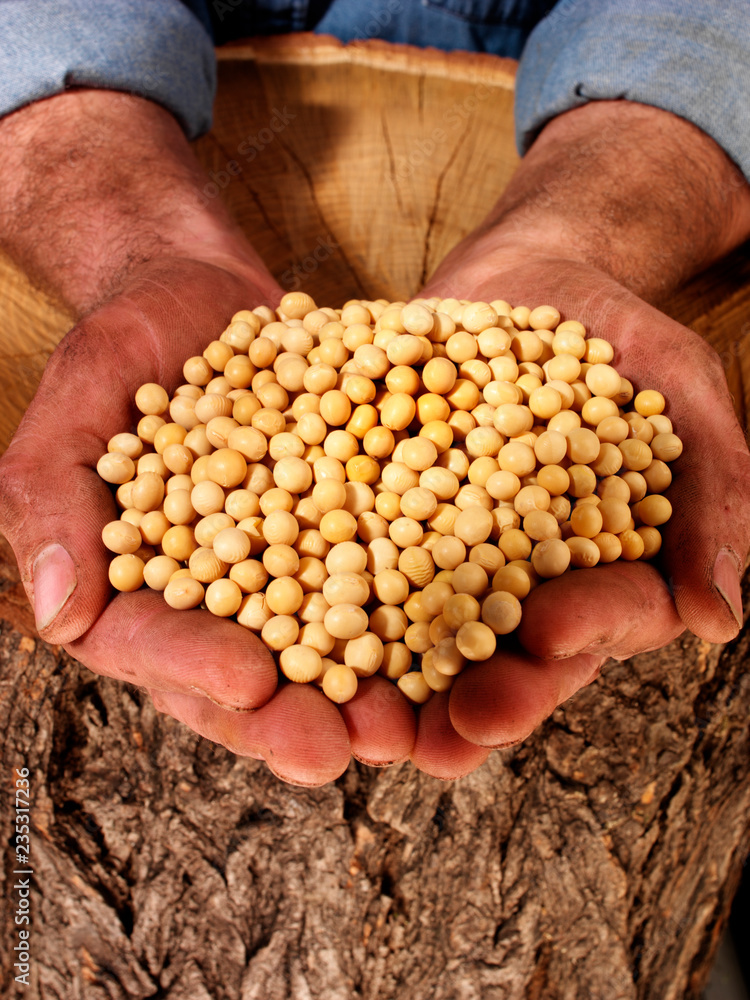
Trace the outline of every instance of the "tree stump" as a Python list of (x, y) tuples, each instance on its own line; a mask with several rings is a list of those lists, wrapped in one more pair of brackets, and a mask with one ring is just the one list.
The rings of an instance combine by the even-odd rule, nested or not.
[[(483, 767), (457, 782), (438, 782), (406, 764), (380, 771), (354, 762), (338, 782), (304, 790), (277, 781), (260, 762), (236, 757), (156, 712), (141, 691), (93, 674), (38, 637), (7, 545), (0, 552), (0, 748), (4, 778), (0, 986), (2, 997), (200, 1000), (698, 1000), (750, 845), (749, 634), (720, 647), (686, 635), (663, 650), (605, 666), (601, 677), (563, 706), (521, 747), (494, 752)], [(197, 145), (219, 187), (221, 169), (230, 176), (223, 193), (253, 236), (264, 222), (259, 247), (276, 274), (332, 303), (355, 294), (401, 296), (413, 293), (446, 250), (480, 219), (514, 168), (510, 121), (512, 73), (496, 60), (293, 39), (223, 51), (217, 128)], [(739, 410), (745, 413), (750, 255), (746, 248), (663, 305), (667, 312), (704, 333), (723, 356)], [(65, 317), (25, 293), (21, 278), (6, 266), (2, 285), (28, 361), (23, 391), (6, 405), (2, 433), (9, 432), (33, 389), (35, 372), (65, 326)], [(17, 768), (29, 769), (31, 808), (31, 969), (28, 987), (16, 981), (22, 896), (17, 874), (14, 782)], [(272, 136), (238, 175), (227, 167), (243, 141), (264, 143), (263, 128)], [(454, 130), (442, 116), (481, 88), (489, 91)], [(307, 148), (323, 131), (331, 154), (314, 160)], [(431, 136), (435, 147), (422, 165), (414, 162), (419, 141)], [(377, 186), (365, 185), (364, 166), (373, 162)], [(269, 123), (286, 112), (289, 124), (276, 133)], [(358, 110), (366, 92), (369, 115)]]

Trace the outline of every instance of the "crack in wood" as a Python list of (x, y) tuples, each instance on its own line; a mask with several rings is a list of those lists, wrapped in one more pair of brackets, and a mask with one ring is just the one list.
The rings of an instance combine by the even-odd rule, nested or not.
[(431, 212), (424, 237), (424, 249), (419, 280), (419, 288), (425, 284), (428, 276), (429, 261), (433, 229), (437, 220), (443, 184), (447, 174), (457, 157), (464, 139), (470, 127), (470, 119), (466, 124), (457, 140), (445, 165), (437, 176)]
[[(266, 209), (264, 201), (246, 176), (247, 168), (243, 168), (241, 173), (236, 176), (244, 190), (249, 194), (263, 221), (279, 243), (288, 247), (291, 254), (291, 248), (287, 234), (278, 229)], [(221, 153), (225, 158), (227, 165), (233, 158), (215, 134), (211, 132), (206, 137)]]
[(381, 130), (388, 158), (389, 166), (389, 174), (395, 195), (398, 208), (401, 215), (405, 215), (404, 206), (401, 197), (401, 191), (397, 180), (395, 158), (389, 130), (388, 128), (386, 112), (382, 111), (380, 116)]
[[(324, 213), (320, 205), (312, 176), (302, 158), (293, 150), (291, 146), (284, 142), (280, 135), (277, 135), (277, 140), (290, 158), (295, 164), (303, 176), (307, 185), (311, 202), (316, 212), (321, 225), (322, 231), (319, 235), (324, 236), (332, 233), (332, 228), (327, 224)], [(367, 294), (355, 269), (349, 259), (343, 246), (339, 243), (336, 250), (354, 280), (360, 297), (367, 298)]]

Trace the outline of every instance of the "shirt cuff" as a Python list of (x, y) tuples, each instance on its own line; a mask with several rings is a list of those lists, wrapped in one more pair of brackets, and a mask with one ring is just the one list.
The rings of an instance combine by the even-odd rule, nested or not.
[(0, 0), (0, 117), (34, 101), (55, 95), (73, 87), (89, 87), (130, 92), (161, 104), (176, 117), (190, 140), (210, 129), (216, 82), (215, 58), (212, 42), (199, 20), (178, 0), (162, 0), (158, 3), (145, 3), (135, 0)]
[(557, 115), (593, 100), (625, 99), (661, 108), (688, 120), (712, 137), (750, 179), (750, 28), (746, 0), (714, 0), (709, 5), (676, 0), (563, 0), (534, 28), (523, 52), (516, 83), (516, 138), (520, 153), (525, 153), (544, 124)]

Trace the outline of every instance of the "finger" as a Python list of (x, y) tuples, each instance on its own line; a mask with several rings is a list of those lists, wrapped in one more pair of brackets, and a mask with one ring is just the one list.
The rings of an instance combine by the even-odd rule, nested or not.
[(407, 760), (412, 751), (416, 737), (416, 722), (414, 710), (394, 684), (385, 678), (374, 676), (360, 681), (355, 697), (338, 707), (348, 731), (353, 755), (364, 763), (376, 766), (382, 766)]
[(101, 612), (110, 594), (107, 570), (109, 559), (100, 537), (103, 525), (117, 516), (111, 489), (95, 472), (96, 462), (105, 451), (107, 437), (131, 425), (130, 407), (111, 394), (97, 421), (90, 406), (81, 406), (81, 400), (97, 401), (110, 378), (104, 380), (100, 362), (89, 366), (86, 351), (93, 354), (94, 344), (90, 339), (80, 351), (81, 334), (73, 331), (53, 355), (35, 397), (0, 464), (0, 524), (15, 553), (23, 583), (34, 608), (38, 630), (48, 642), (64, 643), (83, 633)]
[(429, 701), (420, 707), (416, 744), (412, 753), (412, 761), (418, 769), (434, 777), (446, 780), (453, 780), (471, 773), (487, 759), (490, 751), (485, 747), (476, 745), (476, 741), (469, 741), (455, 729), (449, 709), (453, 691), (433, 694)]
[(208, 739), (224, 746), (237, 755), (264, 759), (272, 772), (287, 783), (304, 786), (318, 786), (334, 780), (346, 770), (350, 759), (350, 746), (346, 728), (337, 709), (324, 694), (310, 685), (290, 683), (281, 687), (268, 704), (253, 712), (230, 712), (201, 697), (156, 691), (153, 695), (155, 707), (179, 720)]
[[(216, 732), (216, 727), (211, 728), (208, 721), (207, 700), (199, 695), (186, 695), (173, 692), (165, 692), (150, 688), (148, 694), (158, 712), (171, 717), (190, 728), (199, 735), (216, 743), (222, 742), (217, 738), (213, 738), (211, 734)], [(244, 744), (242, 753), (238, 756), (246, 756), (261, 761), (265, 759), (258, 749), (253, 748), (248, 744)]]
[(50, 642), (65, 644), (89, 629), (111, 594), (106, 572), (109, 559), (101, 544), (101, 528), (117, 515), (110, 490), (94, 470), (112, 435), (133, 428), (139, 416), (131, 403), (138, 385), (155, 380), (171, 391), (183, 380), (181, 369), (186, 356), (203, 351), (209, 330), (219, 331), (234, 310), (248, 305), (248, 286), (216, 268), (185, 261), (171, 262), (152, 269), (129, 290), (71, 331), (51, 357), (35, 397), (0, 464), (0, 528), (14, 550), (26, 590), (34, 606), (39, 632)]
[(750, 488), (750, 457), (732, 406), (718, 361), (711, 357), (692, 381), (692, 405), (682, 412), (678, 430), (684, 441), (683, 454), (672, 464), (673, 480), (668, 492), (674, 511), (672, 519), (663, 528), (664, 542), (661, 558), (672, 587), (675, 603), (682, 619), (693, 633), (711, 642), (727, 642), (736, 635), (743, 622), (740, 580), (750, 542), (750, 509), (747, 499)]
[(104, 548), (101, 536), (104, 525), (118, 516), (111, 492), (93, 470), (85, 466), (86, 452), (101, 454), (107, 447), (83, 448), (84, 463), (64, 447), (45, 470), (39, 459), (39, 448), (24, 450), (23, 438), (14, 440), (0, 465), (0, 506), (2, 510), (2, 530), (12, 547), (18, 563), (20, 576), (34, 610), (37, 629), (45, 640), (52, 643), (64, 643), (82, 634), (96, 620), (110, 596), (108, 567), (111, 556)]
[(269, 700), (277, 685), (277, 670), (270, 653), (255, 635), (236, 623), (213, 615), (205, 610), (176, 611), (167, 605), (160, 594), (145, 589), (131, 594), (118, 594), (105, 608), (92, 628), (80, 638), (66, 645), (68, 651), (93, 671), (144, 687), (186, 695), (200, 694), (225, 709), (242, 710), (258, 708)]
[(607, 657), (599, 655), (580, 654), (565, 660), (550, 661), (514, 652), (497, 653), (490, 661), (468, 667), (457, 677), (450, 694), (450, 720), (457, 733), (465, 739), (480, 746), (496, 748), (512, 745), (528, 737), (558, 706), (591, 681)]
[[(722, 366), (714, 350), (700, 337), (647, 306), (642, 306), (639, 315), (614, 313), (613, 319), (621, 324), (619, 335), (614, 339), (633, 374), (628, 376), (640, 387), (657, 388), (667, 399), (666, 411), (684, 445), (682, 455), (670, 465), (673, 479), (667, 494), (673, 509), (672, 517), (661, 529), (664, 540), (659, 562), (670, 585), (679, 614), (690, 631), (712, 642), (726, 642), (737, 634), (743, 620), (739, 578), (750, 546), (750, 509), (746, 501), (750, 484), (750, 455), (734, 410)], [(641, 326), (650, 318), (650, 338), (643, 338)], [(656, 350), (660, 364), (653, 365)]]
[(615, 365), (638, 389), (656, 388), (667, 398), (666, 412), (684, 443), (683, 455), (672, 466), (674, 479), (668, 495), (673, 507), (673, 518), (663, 527), (664, 545), (660, 562), (670, 583), (678, 612), (688, 629), (711, 642), (726, 642), (737, 634), (743, 620), (740, 579), (750, 547), (750, 506), (745, 502), (750, 488), (750, 456), (734, 411), (719, 357), (701, 337), (680, 325), (594, 269), (561, 260), (536, 261), (527, 257), (500, 275), (482, 259), (482, 239), (450, 254), (424, 294), (448, 293), (448, 286), (456, 287), (456, 269), (476, 269), (474, 296), (490, 300), (499, 294), (510, 301), (536, 303), (545, 300), (556, 303), (565, 317), (580, 319), (592, 334), (603, 336), (615, 345)]
[(589, 569), (576, 569), (543, 583), (530, 592), (523, 604), (523, 612), (517, 635), (523, 647), (535, 656), (548, 660), (562, 659), (584, 652), (624, 659), (636, 653), (661, 647), (684, 632), (684, 624), (678, 615), (667, 584), (655, 567), (646, 563), (619, 561)]

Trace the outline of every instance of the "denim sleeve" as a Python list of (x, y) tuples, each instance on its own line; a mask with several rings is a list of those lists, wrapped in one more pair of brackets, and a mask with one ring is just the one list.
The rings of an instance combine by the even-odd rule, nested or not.
[(532, 31), (521, 58), (516, 88), (516, 134), (519, 151), (525, 153), (544, 124), (553, 117), (593, 100), (625, 99), (662, 108), (688, 120), (712, 137), (750, 179), (750, 12), (747, 0), (714, 0), (710, 3), (662, 0), (562, 0)]
[(146, 97), (166, 107), (177, 119), (190, 139), (210, 129), (216, 76), (214, 51), (211, 38), (194, 13), (178, 0), (37, 0), (0, 0), (0, 117), (27, 104), (77, 86), (119, 90)]

